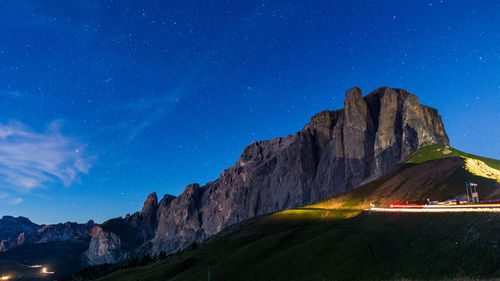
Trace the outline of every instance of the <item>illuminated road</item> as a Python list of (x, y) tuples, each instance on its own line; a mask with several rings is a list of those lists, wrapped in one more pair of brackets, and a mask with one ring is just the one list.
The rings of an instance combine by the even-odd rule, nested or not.
[(408, 204), (392, 204), (388, 207), (373, 207), (368, 210), (379, 212), (443, 212), (500, 212), (500, 203), (485, 203), (483, 204), (475, 204), (437, 205), (430, 205)]

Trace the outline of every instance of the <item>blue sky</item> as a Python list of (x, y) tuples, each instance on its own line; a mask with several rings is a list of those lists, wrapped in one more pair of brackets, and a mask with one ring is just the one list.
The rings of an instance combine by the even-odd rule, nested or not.
[(295, 133), (307, 123), (312, 115), (322, 110), (342, 108), (344, 91), (358, 85), (365, 94), (380, 86), (403, 88), (419, 96), (421, 103), (437, 108), (443, 117), (452, 146), (468, 152), (499, 159), (500, 87), (500, 1), (138, 1), (39, 1), (19, 0), (0, 2), (0, 200), (0, 215), (26, 216), (38, 223), (95, 220), (99, 222), (139, 210), (148, 194), (155, 191), (161, 196), (166, 193), (177, 195), (191, 182), (203, 183), (216, 179), (223, 169), (234, 164), (243, 148), (251, 142)]

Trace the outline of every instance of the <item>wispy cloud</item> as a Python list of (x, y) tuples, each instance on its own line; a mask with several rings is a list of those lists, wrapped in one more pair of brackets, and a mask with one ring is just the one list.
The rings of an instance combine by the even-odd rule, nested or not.
[[(37, 132), (23, 124), (18, 122), (11, 122), (7, 124), (0, 124), (0, 189), (11, 189), (23, 193), (27, 192), (34, 188), (41, 187), (45, 187), (48, 183), (60, 181), (66, 186), (70, 185), (78, 179), (78, 175), (82, 173), (87, 173), (90, 167), (90, 163), (84, 155), (84, 146), (73, 138), (63, 135), (60, 130), (61, 122), (56, 121), (49, 124), (44, 132)], [(7, 193), (4, 193), (4, 199), (15, 200), (12, 196), (5, 197)], [(13, 202), (22, 202), (18, 200)]]
[(134, 139), (139, 135), (147, 128), (157, 122), (172, 111), (175, 105), (185, 93), (181, 91), (177, 91), (172, 93), (167, 96), (159, 97), (143, 98), (133, 102), (117, 104), (114, 108), (125, 113), (127, 117), (127, 119), (118, 124), (118, 129), (126, 132), (126, 136), (130, 139)]
[(18, 197), (13, 197), (8, 193), (4, 192), (0, 192), (0, 203), (5, 203), (11, 205), (17, 205), (23, 202), (23, 199)]

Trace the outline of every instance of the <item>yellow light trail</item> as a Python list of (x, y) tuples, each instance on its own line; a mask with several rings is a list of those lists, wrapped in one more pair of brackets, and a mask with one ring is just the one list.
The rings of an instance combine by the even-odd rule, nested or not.
[(10, 276), (2, 276), (0, 280), (6, 280), (10, 279)]

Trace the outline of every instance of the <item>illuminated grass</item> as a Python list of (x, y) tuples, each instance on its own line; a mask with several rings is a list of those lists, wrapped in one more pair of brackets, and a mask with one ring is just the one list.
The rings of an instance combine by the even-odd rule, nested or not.
[(465, 158), (466, 160), (466, 169), (473, 174), (476, 175), (486, 178), (492, 179), (495, 180), (500, 183), (500, 171), (491, 167), (487, 165), (482, 161), (475, 159), (469, 158)]

